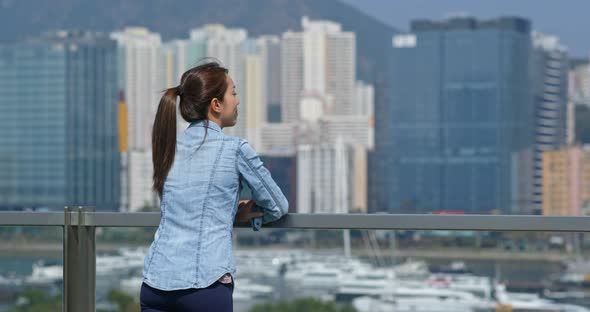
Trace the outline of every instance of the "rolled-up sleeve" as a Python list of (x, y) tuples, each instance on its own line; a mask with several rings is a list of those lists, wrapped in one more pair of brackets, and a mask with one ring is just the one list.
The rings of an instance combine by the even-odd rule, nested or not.
[(247, 184), (250, 189), (252, 194), (252, 198), (256, 203), (257, 208), (263, 212), (263, 223), (271, 222), (279, 219), (288, 213), (288, 201), (281, 190), (271, 176), (270, 172), (265, 168), (261, 159), (247, 141), (241, 139), (240, 145), (237, 151), (237, 164), (242, 180)]

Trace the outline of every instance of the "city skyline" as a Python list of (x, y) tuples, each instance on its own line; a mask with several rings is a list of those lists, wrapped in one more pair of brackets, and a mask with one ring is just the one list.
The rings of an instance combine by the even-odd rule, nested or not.
[[(390, 134), (407, 128), (412, 119), (405, 119), (403, 103), (419, 95), (438, 94), (434, 85), (405, 79), (404, 75), (416, 69), (411, 64), (432, 61), (426, 56), (441, 57), (443, 50), (419, 54), (410, 62), (400, 60), (398, 51), (420, 47), (429, 40), (416, 35), (421, 32), (460, 30), (481, 31), (481, 39), (457, 32), (457, 39), (448, 39), (446, 51), (453, 51), (466, 57), (443, 61), (449, 69), (440, 73), (454, 78), (440, 96), (455, 101), (444, 100), (456, 107), (444, 113), (460, 122), (461, 112), (478, 99), (493, 105), (492, 97), (506, 99), (501, 104), (519, 116), (509, 132), (537, 129), (537, 134), (522, 142), (515, 138), (510, 147), (497, 147), (517, 154), (507, 156), (487, 146), (473, 148), (457, 141), (453, 148), (424, 155), (425, 164), (438, 153), (442, 160), (455, 157), (455, 164), (472, 161), (496, 161), (506, 166), (506, 157), (513, 158), (500, 175), (505, 178), (517, 174), (526, 181), (507, 180), (511, 190), (497, 193), (503, 198), (497, 205), (489, 201), (486, 209), (473, 193), (467, 205), (455, 205), (466, 211), (489, 212), (500, 206), (512, 213), (540, 211), (542, 192), (541, 157), (543, 151), (559, 149), (566, 141), (566, 104), (568, 60), (566, 50), (557, 35), (534, 32), (529, 20), (501, 17), (491, 20), (460, 18), (436, 20), (413, 20), (408, 33), (391, 36), (389, 57), (392, 62), (401, 62), (389, 71), (389, 99), (377, 107), (376, 87), (358, 78), (356, 71), (357, 56), (356, 33), (343, 30), (341, 24), (330, 20), (312, 19), (304, 16), (301, 20), (302, 32), (288, 31), (278, 36), (250, 36), (246, 29), (227, 27), (221, 24), (209, 24), (186, 31), (186, 37), (163, 41), (159, 33), (146, 28), (128, 27), (110, 33), (110, 38), (117, 42), (117, 84), (124, 97), (128, 114), (127, 127), (129, 150), (122, 154), (122, 195), (123, 210), (137, 211), (147, 206), (158, 206), (157, 197), (151, 192), (151, 126), (158, 100), (157, 91), (177, 85), (180, 74), (205, 56), (216, 58), (228, 66), (242, 96), (240, 127), (228, 131), (250, 141), (262, 157), (296, 158), (289, 165), (313, 170), (295, 169), (300, 210), (308, 211), (313, 203), (339, 203), (332, 207), (322, 207), (324, 212), (398, 210), (400, 202), (377, 197), (394, 195), (400, 187), (411, 187), (405, 179), (375, 185), (373, 178), (393, 170), (400, 176), (399, 168), (386, 164), (385, 169), (372, 166), (371, 155), (384, 164), (393, 161), (408, 161), (407, 157), (394, 158), (407, 152), (407, 140)], [(536, 101), (523, 95), (519, 100), (512, 91), (491, 92), (495, 83), (491, 76), (504, 83), (511, 78), (521, 86), (513, 90), (535, 94)], [(431, 203), (421, 208), (426, 211), (452, 209), (453, 205), (441, 204), (459, 200), (459, 195), (430, 196)], [(477, 54), (498, 60), (507, 59), (495, 69), (469, 57)], [(502, 36), (524, 36), (519, 39), (494, 41), (489, 32), (497, 28)], [(489, 54), (500, 46), (521, 46), (520, 52)], [(501, 73), (507, 64), (522, 64), (517, 74), (510, 76)], [(336, 175), (318, 171), (318, 163), (334, 166)], [(379, 135), (374, 135), (374, 114), (388, 125), (378, 129)], [(283, 116), (275, 121), (267, 111), (276, 105)], [(426, 189), (440, 193), (446, 183), (429, 185)], [(325, 188), (325, 194), (314, 193), (314, 199), (300, 192), (312, 192)], [(578, 69), (579, 81), (586, 81), (587, 71)], [(477, 53), (472, 42), (489, 47)], [(580, 83), (578, 94), (587, 94), (585, 83)], [(483, 155), (482, 159), (465, 154), (472, 150)], [(465, 88), (476, 93), (465, 98), (461, 93)], [(487, 126), (473, 124), (473, 134)], [(526, 112), (544, 116), (533, 121)], [(423, 110), (435, 102), (420, 101)], [(467, 181), (448, 178), (449, 185)], [(536, 197), (536, 210), (528, 205)], [(499, 134), (487, 133), (489, 141)], [(292, 175), (283, 185), (294, 183)], [(432, 139), (415, 135), (415, 140)], [(393, 147), (396, 153), (382, 152)], [(449, 177), (456, 171), (446, 168)], [(532, 151), (515, 150), (514, 146)], [(357, 199), (356, 188), (363, 199)], [(528, 81), (529, 70), (534, 80)], [(556, 93), (560, 101), (555, 105)]]

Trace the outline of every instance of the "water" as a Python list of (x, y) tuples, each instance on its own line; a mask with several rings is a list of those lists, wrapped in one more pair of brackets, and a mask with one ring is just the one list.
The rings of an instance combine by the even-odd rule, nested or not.
[(31, 274), (33, 264), (39, 261), (43, 261), (47, 264), (55, 264), (62, 265), (64, 260), (60, 257), (57, 257), (49, 255), (37, 255), (33, 256), (25, 255), (0, 255), (0, 275), (7, 276), (5, 275), (27, 276)]

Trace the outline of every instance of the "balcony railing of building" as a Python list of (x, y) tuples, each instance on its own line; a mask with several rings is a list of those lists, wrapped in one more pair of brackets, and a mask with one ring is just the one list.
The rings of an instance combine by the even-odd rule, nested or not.
[[(56, 226), (63, 227), (63, 257), (64, 261), (63, 272), (63, 311), (95, 311), (96, 271), (96, 246), (95, 231), (97, 227), (157, 227), (160, 220), (160, 213), (155, 212), (135, 213), (96, 212), (90, 207), (66, 207), (64, 212), (0, 212), (0, 226)], [(497, 231), (560, 232), (590, 232), (590, 217), (562, 216), (498, 215), (417, 215), (385, 214), (289, 214), (280, 220), (264, 226), (264, 228), (307, 229), (334, 229), (341, 230), (352, 229), (375, 230), (452, 230)]]

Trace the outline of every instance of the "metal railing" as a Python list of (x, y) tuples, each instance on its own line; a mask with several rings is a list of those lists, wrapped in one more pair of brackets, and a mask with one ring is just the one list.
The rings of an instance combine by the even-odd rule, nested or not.
[[(64, 261), (63, 272), (64, 289), (63, 310), (67, 312), (80, 311), (95, 311), (96, 263), (96, 248), (95, 231), (96, 227), (157, 227), (160, 220), (160, 213), (132, 213), (96, 212), (90, 207), (66, 207), (64, 212), (0, 212), (0, 226), (63, 226), (63, 257)], [(279, 220), (263, 226), (263, 228), (314, 229), (354, 229), (377, 230), (462, 230), (485, 231), (522, 231), (545, 232), (590, 232), (590, 217), (509, 215), (426, 215), (376, 214), (290, 214)]]

